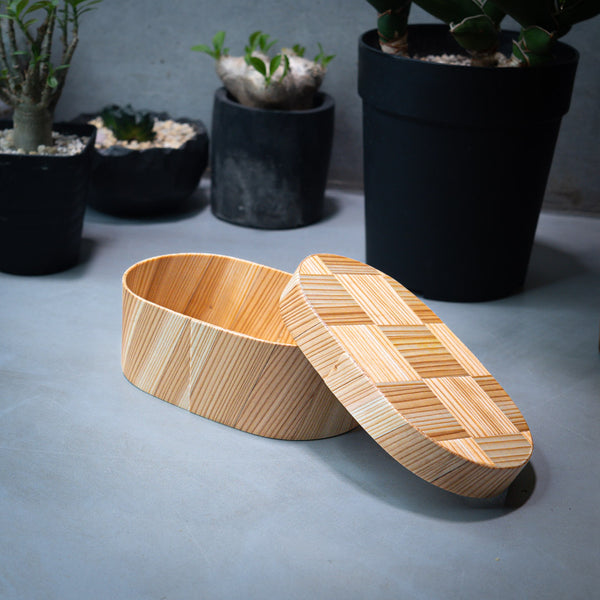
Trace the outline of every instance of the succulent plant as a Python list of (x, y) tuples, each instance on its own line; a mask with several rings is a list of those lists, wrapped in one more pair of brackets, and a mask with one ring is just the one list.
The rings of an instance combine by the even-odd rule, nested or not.
[[(413, 0), (423, 9), (448, 24), (455, 39), (471, 56), (472, 64), (478, 66), (492, 66), (496, 64), (495, 54), (498, 46), (498, 36), (501, 22), (506, 15), (510, 16), (522, 27), (519, 36), (513, 45), (512, 61), (515, 65), (528, 66), (543, 64), (551, 60), (554, 42), (568, 32), (573, 24), (592, 18), (600, 13), (600, 0)], [(378, 12), (378, 27), (381, 49), (392, 54), (407, 54), (406, 37), (410, 0), (367, 0)]]
[[(0, 0), (0, 99), (13, 108), (14, 136), (16, 146), (27, 152), (35, 150), (41, 145), (51, 145), (54, 111), (62, 92), (74, 52), (78, 44), (80, 18), (95, 7), (102, 0)], [(62, 45), (62, 51), (54, 55), (58, 57), (58, 64), (52, 62), (52, 45), (57, 31)]]
[(215, 59), (217, 73), (229, 93), (241, 104), (258, 108), (293, 110), (305, 109), (312, 107), (314, 95), (320, 86), (325, 75), (327, 66), (334, 56), (325, 54), (320, 43), (318, 53), (312, 61), (304, 57), (305, 48), (297, 44), (290, 48), (285, 48), (271, 57), (269, 53), (278, 40), (271, 40), (269, 34), (258, 31), (251, 34), (245, 47), (243, 56), (229, 56), (229, 49), (224, 47), (225, 32), (220, 31), (213, 38), (211, 47), (203, 44), (192, 47), (192, 50), (203, 52)]
[(154, 123), (154, 118), (149, 111), (136, 110), (129, 104), (124, 107), (117, 105), (107, 106), (102, 110), (100, 115), (105, 126), (112, 131), (118, 140), (127, 141), (135, 140), (140, 142), (147, 141), (152, 141), (155, 137), (155, 133), (153, 129)]

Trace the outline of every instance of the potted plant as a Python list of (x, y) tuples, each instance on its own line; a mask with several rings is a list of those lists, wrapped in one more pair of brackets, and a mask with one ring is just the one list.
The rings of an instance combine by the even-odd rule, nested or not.
[[(578, 59), (577, 50), (556, 40), (575, 23), (600, 12), (598, 0), (446, 0), (414, 0), (417, 4), (449, 25), (407, 25), (410, 0), (368, 0), (379, 12), (378, 29), (364, 34), (359, 40), (359, 90), (363, 103), (367, 261), (425, 297), (459, 301), (489, 300), (511, 294), (523, 284), (562, 116), (568, 111)], [(519, 33), (502, 31), (499, 25), (506, 14), (522, 25)], [(420, 59), (432, 54), (445, 56), (446, 63)]]
[(97, 114), (84, 114), (77, 118), (77, 122), (87, 122), (97, 128), (88, 204), (98, 211), (117, 216), (130, 217), (145, 217), (174, 212), (180, 208), (196, 189), (208, 162), (208, 137), (206, 129), (201, 121), (184, 118), (173, 120), (168, 114), (134, 109), (131, 105), (124, 106), (112, 105), (104, 108)]
[[(53, 118), (79, 38), (79, 25), (81, 17), (96, 6), (101, 0), (0, 0), (0, 99), (13, 109), (13, 129), (9, 121), (0, 123), (0, 270), (20, 274), (40, 274), (56, 272), (73, 266), (78, 260), (95, 129), (90, 125), (54, 124)], [(53, 61), (53, 44), (58, 34), (62, 46), (57, 62)]]
[(324, 54), (322, 47), (313, 61), (304, 57), (305, 49), (297, 44), (270, 57), (270, 52), (276, 41), (259, 31), (251, 34), (243, 56), (229, 56), (228, 49), (224, 48), (225, 32), (218, 32), (213, 39), (213, 46), (200, 45), (192, 48), (206, 53), (215, 58), (217, 73), (225, 86), (215, 93), (213, 110), (211, 140), (211, 209), (218, 218), (240, 225), (258, 228), (279, 229), (303, 226), (318, 221), (323, 215), (324, 196), (332, 144), (334, 120), (334, 102), (330, 95), (318, 91), (332, 57)]

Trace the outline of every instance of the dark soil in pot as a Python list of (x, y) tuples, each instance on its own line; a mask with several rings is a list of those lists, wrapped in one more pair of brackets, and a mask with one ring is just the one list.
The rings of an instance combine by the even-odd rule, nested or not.
[[(363, 103), (367, 262), (396, 278), (414, 292), (435, 299), (462, 301), (486, 300), (506, 296), (523, 285), (562, 116), (567, 112), (578, 59), (577, 51), (559, 42), (555, 64), (534, 68), (489, 68), (446, 65), (384, 55), (378, 48), (374, 30), (362, 36), (359, 43), (359, 90)], [(458, 52), (458, 48), (444, 25), (419, 25), (408, 28), (412, 50), (420, 54)], [(503, 33), (503, 48), (508, 54), (513, 34)]]
[[(164, 147), (153, 147), (145, 149), (138, 149), (115, 145), (108, 148), (95, 148), (91, 183), (88, 201), (89, 205), (100, 212), (122, 217), (148, 217), (176, 212), (196, 190), (208, 163), (209, 144), (207, 131), (203, 123), (197, 120), (182, 118), (173, 121), (190, 125), (195, 132), (193, 137), (176, 148)], [(76, 122), (87, 122), (98, 115), (81, 115)], [(156, 113), (156, 120), (166, 121), (171, 118), (165, 113)]]
[[(39, 275), (57, 272), (70, 268), (78, 262), (93, 148), (96, 130), (88, 125), (56, 124), (54, 129), (60, 133), (73, 134), (89, 138), (83, 152), (74, 156), (0, 154), (0, 271), (25, 275)], [(12, 128), (11, 121), (0, 121), (0, 129)]]
[(281, 229), (305, 226), (320, 220), (323, 216), (325, 191), (333, 137), (334, 117), (334, 101), (328, 94), (317, 93), (314, 109), (293, 111), (255, 109), (240, 105), (222, 88), (215, 93), (211, 140), (211, 208), (216, 217), (229, 222), (254, 228)]

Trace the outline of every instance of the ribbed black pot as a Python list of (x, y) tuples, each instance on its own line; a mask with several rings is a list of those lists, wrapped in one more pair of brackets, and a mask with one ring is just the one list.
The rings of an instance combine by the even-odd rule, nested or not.
[[(204, 124), (199, 121), (182, 118), (175, 121), (191, 125), (195, 131), (195, 136), (178, 148), (153, 148), (142, 150), (137, 150), (116, 146), (105, 149), (95, 149), (88, 204), (98, 211), (120, 217), (145, 217), (177, 211), (196, 189), (208, 163), (208, 135)], [(98, 115), (82, 115), (76, 120), (80, 122), (88, 121)], [(155, 114), (158, 119), (165, 120), (170, 118), (166, 113)]]
[[(80, 250), (83, 224), (96, 129), (88, 125), (57, 124), (53, 127), (57, 132), (89, 137), (88, 143), (82, 153), (72, 156), (47, 156), (0, 154), (0, 271), (24, 275), (38, 275), (54, 273), (70, 268), (78, 262)], [(0, 129), (12, 128), (11, 121), (0, 121)]]
[(334, 102), (331, 96), (318, 92), (314, 109), (291, 111), (254, 109), (243, 106), (229, 96), (225, 89), (221, 88), (215, 93), (211, 139), (211, 205), (214, 215), (226, 221), (248, 227), (271, 229), (281, 229), (305, 226), (320, 220), (323, 214), (325, 191), (332, 144), (334, 123)]
[[(379, 50), (376, 31), (369, 31), (359, 39), (359, 92), (363, 101), (363, 130), (365, 185), (367, 261), (395, 278), (414, 292), (430, 298), (457, 301), (479, 301), (503, 297), (516, 291), (524, 282), (561, 119), (568, 110), (579, 53), (566, 44), (557, 43), (555, 63), (537, 68), (492, 68), (452, 66), (389, 56)], [(417, 25), (409, 27), (410, 52), (422, 54), (460, 51), (444, 25)], [(513, 33), (502, 34), (502, 50), (509, 54)]]

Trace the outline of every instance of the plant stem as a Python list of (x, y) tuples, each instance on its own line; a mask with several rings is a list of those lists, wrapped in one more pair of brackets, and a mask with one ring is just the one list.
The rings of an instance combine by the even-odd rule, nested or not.
[[(63, 36), (62, 40), (63, 46), (63, 52), (60, 63), (62, 65), (70, 65), (79, 41), (79, 22), (77, 9), (73, 8), (71, 35), (70, 42), (67, 38), (68, 31), (66, 25), (63, 29)], [(48, 103), (49, 109), (53, 112), (62, 93), (66, 80), (68, 68), (57, 72), (57, 85), (55, 89), (46, 86), (42, 99)], [(64, 22), (66, 23), (68, 18), (68, 4), (65, 8)]]
[(5, 72), (5, 78), (6, 84), (0, 90), (3, 94), (3, 100), (12, 106), (16, 102), (21, 89), (22, 79), (22, 74), (16, 59), (13, 54), (16, 50), (15, 45), (16, 41), (14, 31), (10, 27), (10, 22), (5, 28), (2, 21), (0, 21), (0, 65)]
[[(56, 22), (56, 8), (53, 8), (49, 13), (41, 44), (41, 55), (44, 56), (50, 57), (52, 52), (52, 43), (54, 35), (54, 31)], [(40, 64), (40, 80), (47, 80), (49, 73), (49, 61), (43, 60)]]
[(52, 130), (53, 116), (52, 112), (43, 106), (23, 103), (14, 107), (13, 119), (14, 129), (14, 142), (16, 147), (22, 149), (26, 152), (36, 151), (39, 145), (52, 145)]
[(15, 21), (9, 20), (8, 25), (9, 52), (13, 59), (12, 70), (15, 72), (19, 72), (19, 67), (18, 60), (16, 54), (18, 49), (18, 45), (16, 40), (16, 36), (14, 22)]
[(408, 19), (411, 4), (411, 0), (368, 0), (371, 5), (378, 11), (378, 19), (377, 24), (380, 46), (383, 52), (394, 55), (408, 55), (407, 27)]
[(496, 52), (480, 52), (472, 51), (470, 55), (471, 61), (471, 66), (488, 67), (495, 67), (498, 65), (498, 61), (496, 57)]
[(8, 92), (0, 88), (0, 100), (10, 106), (13, 100), (13, 99)]

